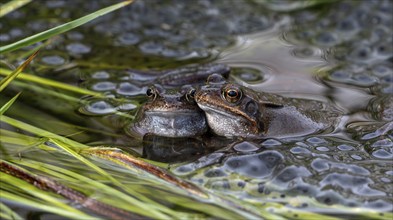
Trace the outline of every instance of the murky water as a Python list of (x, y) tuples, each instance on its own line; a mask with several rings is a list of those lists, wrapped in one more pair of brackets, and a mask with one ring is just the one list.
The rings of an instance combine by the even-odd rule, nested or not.
[[(258, 1), (194, 1), (190, 4), (179, 1), (170, 1), (160, 4), (155, 1), (138, 1), (133, 5), (59, 37), (41, 53), (31, 68), (34, 73), (104, 93), (109, 97), (127, 98), (119, 103), (102, 99), (83, 97), (87, 104), (80, 105), (84, 124), (91, 120), (102, 123), (102, 119), (116, 111), (135, 113), (138, 105), (145, 100), (144, 95), (149, 81), (147, 77), (133, 74), (123, 70), (127, 68), (142, 69), (164, 69), (188, 63), (212, 61), (229, 65), (233, 69), (230, 79), (255, 90), (274, 93), (289, 97), (326, 101), (343, 111), (343, 117), (333, 131), (303, 137), (280, 139), (269, 139), (257, 142), (242, 141), (228, 144), (222, 148), (211, 146), (213, 152), (202, 150), (204, 156), (179, 165), (173, 163), (171, 169), (174, 173), (209, 189), (216, 190), (253, 203), (269, 200), (286, 203), (290, 197), (304, 198), (296, 207), (305, 210), (323, 212), (314, 208), (309, 201), (313, 199), (329, 206), (336, 204), (351, 207), (364, 207), (380, 211), (393, 211), (393, 193), (393, 95), (392, 2), (380, 0), (364, 1), (346, 1), (287, 12), (280, 12), (268, 9), (278, 6), (273, 4), (263, 4)], [(47, 1), (46, 8), (33, 15), (27, 10), (21, 10), (12, 14), (2, 21), (0, 38), (4, 44), (62, 22), (66, 17), (75, 17), (80, 11), (72, 9), (78, 6), (58, 1)], [(85, 140), (109, 143), (119, 143), (111, 139), (93, 137)], [(53, 13), (45, 10), (53, 10), (59, 18), (49, 22), (43, 19)], [(16, 23), (29, 20), (27, 28), (21, 30)], [(99, 7), (91, 2), (86, 7), (92, 10)], [(114, 127), (119, 124), (112, 121), (106, 125)], [(121, 141), (124, 150), (127, 146), (127, 141)], [(141, 148), (133, 148), (138, 152), (142, 154)]]

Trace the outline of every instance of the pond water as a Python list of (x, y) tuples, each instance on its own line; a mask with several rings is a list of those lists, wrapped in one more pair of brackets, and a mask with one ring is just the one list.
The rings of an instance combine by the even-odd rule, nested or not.
[[(285, 2), (251, 1), (148, 1), (136, 1), (130, 6), (103, 17), (56, 38), (42, 51), (28, 70), (35, 74), (103, 93), (107, 96), (119, 98), (119, 102), (103, 98), (82, 97), (78, 105), (65, 106), (57, 102), (49, 105), (41, 99), (24, 94), (21, 98), (26, 105), (47, 111), (62, 120), (70, 121), (78, 125), (120, 133), (122, 137), (118, 138), (99, 135), (74, 135), (74, 139), (91, 145), (107, 144), (157, 160), (168, 162), (173, 173), (200, 186), (252, 203), (275, 201), (306, 211), (325, 213), (333, 205), (367, 208), (381, 212), (393, 212), (393, 68), (392, 1), (386, 0), (347, 1), (307, 6), (314, 1)], [(179, 67), (185, 64), (208, 62), (224, 63), (232, 68), (229, 79), (254, 90), (273, 93), (292, 98), (300, 98), (327, 102), (343, 111), (343, 117), (334, 129), (322, 133), (293, 138), (279, 139), (274, 138), (258, 141), (238, 141), (221, 146), (208, 146), (209, 151), (197, 143), (175, 149), (153, 149), (154, 156), (127, 137), (121, 127), (128, 122), (113, 116), (114, 112), (119, 111), (134, 115), (139, 105), (144, 102), (149, 78), (131, 74), (124, 69), (152, 69), (159, 70)], [(47, 1), (39, 10), (36, 2), (8, 15), (0, 23), (2, 45), (56, 25), (107, 5), (105, 1), (71, 4), (60, 1)], [(180, 163), (178, 153), (183, 151), (190, 156)], [(324, 205), (326, 209), (313, 205), (309, 199), (314, 199)], [(19, 63), (10, 56), (3, 58), (14, 64)], [(289, 198), (300, 198), (300, 202), (291, 203)], [(160, 152), (171, 159), (160, 159)], [(66, 135), (66, 131), (59, 132)]]

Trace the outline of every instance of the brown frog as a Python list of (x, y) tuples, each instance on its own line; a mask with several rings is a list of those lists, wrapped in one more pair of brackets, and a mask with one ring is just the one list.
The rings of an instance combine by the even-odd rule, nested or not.
[(205, 112), (207, 122), (211, 130), (216, 134), (222, 136), (233, 137), (237, 136), (244, 137), (284, 137), (299, 136), (317, 132), (328, 128), (332, 124), (328, 121), (332, 118), (336, 118), (340, 115), (336, 111), (331, 111), (330, 107), (324, 103), (317, 101), (298, 99), (291, 99), (268, 93), (259, 93), (233, 83), (229, 83), (221, 75), (213, 74), (207, 79), (207, 84), (199, 88), (195, 94), (195, 100), (200, 108)]
[(194, 99), (195, 89), (191, 86), (187, 85), (182, 87), (179, 89), (165, 89), (159, 85), (155, 85), (147, 89), (146, 94), (149, 99), (139, 110), (136, 120), (128, 129), (128, 133), (132, 135), (141, 137), (147, 133), (167, 137), (190, 137), (200, 135), (206, 132), (207, 128), (207, 125), (203, 111), (198, 107)]

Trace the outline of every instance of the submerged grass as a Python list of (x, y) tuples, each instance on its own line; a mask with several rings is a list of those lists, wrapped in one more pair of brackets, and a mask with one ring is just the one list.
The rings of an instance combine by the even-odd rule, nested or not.
[(38, 51), (36, 51), (21, 65), (14, 71), (9, 73), (9, 74), (0, 81), (0, 92), (14, 79), (24, 70), (35, 57), (37, 55)]
[[(167, 180), (174, 178), (170, 173), (166, 173), (165, 178), (155, 175), (156, 172), (151, 172), (153, 166), (113, 148), (91, 148), (82, 144), (73, 145), (72, 139), (65, 142), (65, 138), (15, 120), (3, 115), (0, 120), (21, 129), (25, 129), (39, 136), (35, 137), (10, 131), (1, 132), (3, 145), (13, 144), (14, 153), (9, 152), (7, 161), (26, 168), (26, 172), (32, 174), (38, 172), (44, 175), (61, 181), (68, 184), (77, 191), (84, 192), (105, 203), (124, 210), (155, 219), (190, 218), (205, 218), (209, 216), (226, 219), (247, 219), (251, 218), (282, 219), (291, 218), (295, 215), (303, 219), (341, 219), (330, 216), (298, 210), (279, 203), (268, 202), (264, 205), (244, 202), (230, 197), (199, 189), (204, 194), (196, 193)], [(30, 185), (29, 187), (21, 180), (11, 176), (7, 176), (1, 180), (3, 184), (1, 189), (5, 199), (17, 202), (70, 218), (79, 218), (83, 216), (73, 211), (64, 212), (65, 208), (59, 204), (59, 197)], [(323, 207), (324, 209), (344, 213), (351, 213), (365, 218), (382, 219), (390, 219), (391, 215), (380, 216), (376, 213), (369, 210), (351, 209), (344, 207)], [(28, 148), (38, 154), (50, 152), (45, 158), (50, 161), (42, 162), (27, 158), (34, 158), (39, 155), (28, 155), (22, 151)], [(68, 155), (69, 160), (75, 160), (80, 162), (73, 162), (77, 168), (64, 168), (65, 164), (57, 159), (65, 157), (60, 155)], [(123, 165), (124, 158), (131, 158), (134, 164), (141, 164), (145, 166), (137, 166)], [(171, 202), (178, 205), (176, 209), (168, 207), (160, 202)], [(98, 157), (105, 160), (96, 160), (96, 155), (106, 155)], [(38, 198), (31, 200), (30, 195)], [(116, 162), (118, 158), (122, 159), (120, 163)], [(44, 204), (51, 204), (45, 208)], [(96, 168), (97, 164), (102, 168)], [(304, 201), (310, 200), (304, 197)], [(19, 191), (14, 194), (15, 190)]]

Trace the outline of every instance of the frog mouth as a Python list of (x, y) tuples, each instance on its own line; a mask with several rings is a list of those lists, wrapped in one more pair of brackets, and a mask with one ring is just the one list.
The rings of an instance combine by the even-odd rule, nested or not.
[(216, 107), (218, 106), (213, 107), (209, 105), (205, 105), (198, 103), (198, 105), (203, 111), (208, 112), (212, 112), (216, 114), (218, 114), (232, 118), (239, 118), (233, 115), (234, 114), (227, 113), (224, 109), (218, 108)]
[(144, 114), (146, 115), (163, 116), (168, 117), (166, 116), (187, 115), (197, 115), (202, 113), (200, 111), (190, 110), (172, 110), (174, 111), (168, 110), (152, 110), (150, 111), (145, 111)]

